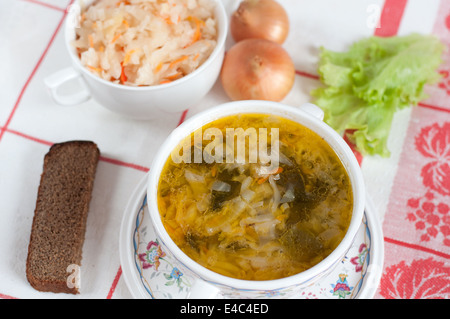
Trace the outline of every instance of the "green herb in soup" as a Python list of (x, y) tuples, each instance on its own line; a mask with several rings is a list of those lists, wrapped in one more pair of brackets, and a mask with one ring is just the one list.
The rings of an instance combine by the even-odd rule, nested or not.
[[(258, 114), (241, 114), (220, 119), (212, 122), (190, 136), (179, 145), (188, 145), (183, 151), (190, 151), (185, 161), (179, 161), (170, 156), (160, 176), (158, 192), (158, 206), (164, 226), (173, 240), (189, 257), (210, 270), (234, 278), (249, 280), (271, 280), (294, 275), (313, 266), (325, 258), (339, 245), (348, 228), (353, 210), (353, 197), (349, 177), (339, 158), (332, 149), (320, 136), (298, 123), (277, 116)], [(258, 156), (255, 162), (253, 155), (262, 152), (261, 144), (248, 135), (244, 137), (245, 144), (237, 143), (238, 137), (225, 134), (229, 128), (241, 128), (247, 132), (261, 132), (267, 132), (267, 153), (272, 161)], [(223, 140), (210, 138), (195, 142), (195, 136), (199, 136), (213, 127), (216, 133), (222, 133)], [(244, 144), (245, 156), (239, 159), (239, 149)], [(193, 161), (194, 153), (201, 154), (202, 161)], [(209, 152), (212, 143), (214, 151)]]

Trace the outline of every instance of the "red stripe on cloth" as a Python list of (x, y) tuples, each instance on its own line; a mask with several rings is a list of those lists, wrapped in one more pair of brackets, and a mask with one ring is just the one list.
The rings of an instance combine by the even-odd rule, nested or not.
[(14, 297), (4, 294), (0, 293), (0, 299), (20, 299), (18, 298)]
[(41, 139), (25, 134), (18, 131), (13, 130), (9, 129), (5, 129), (5, 132), (7, 132), (24, 138), (38, 143), (50, 146), (54, 144), (53, 142), (48, 141)]
[[(124, 167), (132, 168), (140, 171), (147, 172), (149, 171), (149, 168), (139, 165), (111, 158), (106, 157), (104, 156), (100, 156), (100, 160), (105, 162)], [(53, 146), (54, 142), (52, 142), (34, 137), (21, 132), (9, 129), (4, 129), (4, 131), (21, 137), (35, 142), (49, 146)]]
[(346, 130), (343, 137), (344, 141), (349, 145), (357, 160), (360, 166), (362, 165), (362, 162), (363, 158), (362, 154), (357, 151), (356, 146), (356, 145), (351, 142), (348, 137), (348, 134), (352, 134), (355, 130)]
[(423, 103), (419, 103), (418, 106), (419, 106), (435, 110), (450, 113), (450, 109), (445, 109), (447, 108), (432, 105)]
[(120, 265), (119, 268), (117, 272), (111, 287), (106, 299), (111, 299), (114, 293), (117, 286), (117, 285), (122, 273), (122, 269)]
[(59, 11), (64, 12), (66, 9), (46, 3), (40, 1), (34, 0), (21, 0), (24, 1), (32, 3), (46, 7), (52, 9)]
[[(107, 159), (102, 157), (99, 158), (109, 162), (126, 166), (137, 169), (148, 173), (149, 169), (145, 167), (132, 164), (126, 163), (111, 159)], [(117, 286), (119, 280), (122, 274), (122, 269), (120, 266), (119, 269), (112, 284), (110, 288), (110, 290), (107, 296), (107, 299), (111, 299), (114, 293)], [(181, 125), (184, 121), (186, 117), (188, 110), (185, 110), (182, 114), (180, 118), (179, 122), (177, 126)]]
[[(374, 34), (376, 36), (384, 37), (396, 35), (398, 31), (403, 14), (407, 1), (408, 0), (386, 0), (383, 7), (380, 18), (380, 28), (376, 28)], [(344, 132), (344, 138), (349, 146), (350, 146), (354, 154), (360, 165), (362, 165), (363, 157), (361, 153), (357, 150), (355, 145), (349, 141), (347, 137), (347, 133), (351, 133), (350, 129), (349, 131)]]
[(318, 80), (320, 79), (319, 75), (317, 75), (301, 71), (297, 70), (295, 72), (296, 74), (301, 76), (306, 77), (313, 79)]
[(120, 166), (131, 168), (145, 172), (149, 172), (149, 168), (139, 165), (122, 161), (115, 159), (102, 156), (100, 156), (100, 160), (106, 162)]
[[(426, 103), (421, 103), (423, 102), (419, 103), (418, 102), (418, 106), (435, 110), (449, 113), (450, 111), (450, 109), (448, 109), (444, 107), (433, 105)], [(298, 70), (296, 70), (296, 74), (300, 76), (301, 76), (317, 80), (321, 79), (320, 78), (318, 75)]]
[(443, 258), (450, 259), (450, 255), (439, 251), (415, 244), (408, 243), (398, 240), (392, 238), (384, 237), (384, 241), (389, 243), (394, 244), (413, 249), (425, 252), (430, 253)]
[(188, 110), (185, 110), (182, 114), (179, 122), (177, 126), (181, 125), (184, 121), (186, 117)]
[(407, 2), (407, 0), (386, 0), (383, 7), (380, 18), (380, 28), (375, 28), (375, 36), (384, 37), (394, 36), (397, 34), (400, 24)]
[[(20, 93), (8, 118), (4, 126), (0, 131), (0, 142), (5, 131), (8, 127), (16, 111), (25, 92), (29, 84), (33, 78), (45, 57), (48, 51), (55, 39), (57, 34), (61, 27), (64, 21), (67, 14), (67, 10), (64, 10), (63, 16), (59, 22), (48, 43), (44, 51), (40, 57), (37, 63), (29, 76)], [(72, 4), (74, 0), (71, 0), (68, 7)]]

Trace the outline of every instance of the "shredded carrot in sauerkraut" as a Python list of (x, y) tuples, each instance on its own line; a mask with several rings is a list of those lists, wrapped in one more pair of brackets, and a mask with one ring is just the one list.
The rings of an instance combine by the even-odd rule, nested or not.
[(133, 86), (146, 86), (167, 83), (187, 75), (202, 65), (212, 52), (216, 45), (217, 35), (217, 25), (214, 15), (214, 3), (210, 0), (169, 0), (165, 1), (141, 0), (100, 0), (81, 10), (80, 28), (76, 28), (76, 39), (73, 43), (80, 57), (82, 64), (94, 73), (106, 80), (121, 84)]

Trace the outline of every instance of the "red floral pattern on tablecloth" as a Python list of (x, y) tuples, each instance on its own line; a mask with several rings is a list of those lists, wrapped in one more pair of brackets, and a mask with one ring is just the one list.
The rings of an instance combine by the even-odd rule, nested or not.
[(439, 73), (441, 74), (442, 78), (438, 85), (439, 88), (445, 90), (446, 94), (450, 96), (450, 71), (448, 70), (440, 70)]
[(432, 238), (436, 238), (440, 232), (443, 237), (442, 244), (446, 246), (450, 246), (450, 222), (449, 205), (443, 202), (436, 203), (434, 195), (432, 192), (427, 192), (423, 198), (412, 198), (408, 200), (407, 205), (412, 211), (408, 214), (406, 218), (410, 222), (414, 223), (416, 230), (422, 232), (420, 239), (423, 242), (428, 242)]
[(387, 268), (383, 277), (384, 289), (382, 289), (381, 294), (383, 297), (391, 299), (441, 299), (450, 296), (450, 268), (442, 262), (436, 261), (431, 257), (426, 259), (414, 260), (409, 264), (404, 260), (397, 264)]
[(450, 56), (447, 52), (450, 48), (450, 1), (441, 0), (432, 32), (449, 48), (443, 56), (443, 62), (438, 70), (443, 78), (435, 85), (425, 87), (429, 97), (412, 110), (410, 121), (399, 160), (398, 170), (393, 183), (391, 196), (384, 219), (383, 228), (385, 239), (385, 249), (384, 270), (376, 298), (450, 298), (450, 125)]
[(407, 205), (409, 209), (406, 219), (415, 224), (416, 230), (422, 233), (419, 241), (428, 242), (432, 238), (436, 238), (440, 232), (443, 237), (442, 243), (446, 246), (450, 247), (450, 216), (449, 212), (450, 180), (450, 122), (446, 122), (440, 125), (438, 123), (422, 128), (420, 132), (415, 139), (415, 144), (416, 148), (421, 154), (427, 160), (421, 170), (422, 183), (427, 188), (427, 192), (422, 196), (408, 198)]
[(450, 122), (446, 122), (441, 126), (435, 123), (422, 129), (421, 133), (416, 138), (416, 149), (423, 155), (431, 160), (422, 168), (421, 175), (423, 179), (423, 184), (432, 190), (444, 195), (450, 195)]
[(448, 258), (450, 251), (450, 113), (421, 107), (413, 109), (402, 152), (400, 157), (398, 170), (392, 187), (393, 191), (388, 205), (383, 226), (384, 235), (387, 240), (385, 259), (385, 265), (377, 297), (392, 298), (450, 298), (450, 263)]

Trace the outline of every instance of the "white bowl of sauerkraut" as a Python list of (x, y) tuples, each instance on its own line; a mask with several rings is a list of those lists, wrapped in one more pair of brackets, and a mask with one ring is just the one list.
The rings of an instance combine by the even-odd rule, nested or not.
[[(77, 1), (72, 5), (66, 25), (66, 44), (74, 67), (61, 71), (48, 79), (46, 83), (58, 104), (76, 104), (91, 97), (108, 109), (126, 116), (143, 119), (155, 117), (155, 110), (162, 110), (168, 112), (180, 112), (193, 106), (210, 90), (219, 75), (224, 55), (224, 45), (227, 33), (227, 18), (225, 10), (220, 0), (169, 0), (165, 1), (147, 0), (100, 0), (96, 1)], [(61, 96), (56, 90), (63, 82), (80, 76), (87, 89), (72, 96)]]

